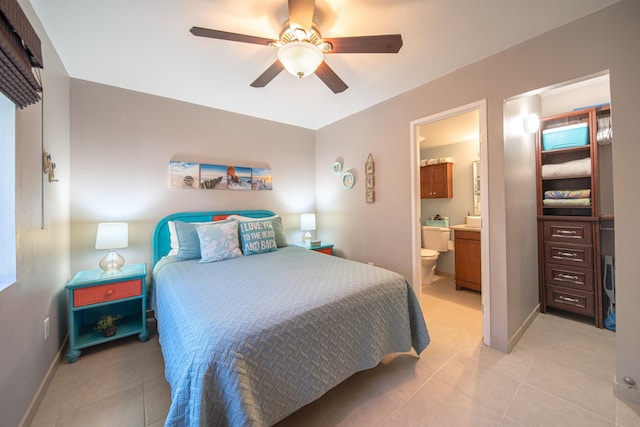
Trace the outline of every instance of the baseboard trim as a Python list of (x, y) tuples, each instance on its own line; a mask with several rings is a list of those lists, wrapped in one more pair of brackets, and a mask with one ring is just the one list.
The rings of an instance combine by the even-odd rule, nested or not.
[(507, 352), (510, 353), (515, 347), (520, 340), (536, 318), (540, 313), (540, 304), (537, 304), (533, 310), (526, 319), (516, 332), (509, 340), (507, 346)]
[(445, 277), (453, 279), (455, 278), (455, 273), (440, 271), (436, 269), (434, 273), (437, 276)]
[(624, 383), (619, 383), (616, 376), (614, 376), (613, 383), (613, 391), (615, 396), (621, 400), (630, 403), (640, 406), (640, 390), (636, 387), (632, 388), (628, 388)]
[(35, 417), (37, 411), (55, 374), (64, 354), (64, 350), (67, 348), (68, 334), (64, 338), (62, 345), (57, 353), (50, 366), (38, 389), (18, 426), (21, 427), (26, 427), (31, 425)]

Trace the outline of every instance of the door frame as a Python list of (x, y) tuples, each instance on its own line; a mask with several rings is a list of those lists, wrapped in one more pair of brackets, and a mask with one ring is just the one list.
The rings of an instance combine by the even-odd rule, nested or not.
[(483, 319), (482, 324), (484, 344), (491, 346), (491, 328), (490, 282), (489, 217), (490, 213), (488, 179), (487, 118), (487, 102), (485, 98), (468, 104), (415, 120), (410, 122), (410, 142), (411, 164), (410, 169), (412, 178), (411, 185), (411, 219), (413, 288), (417, 295), (421, 295), (422, 288), (421, 259), (420, 253), (421, 243), (421, 226), (420, 219), (421, 209), (420, 186), (420, 145), (418, 128), (423, 125), (472, 111), (479, 111), (480, 178), (482, 189), (480, 196), (482, 209), (481, 234), (481, 250), (482, 290), (481, 294)]

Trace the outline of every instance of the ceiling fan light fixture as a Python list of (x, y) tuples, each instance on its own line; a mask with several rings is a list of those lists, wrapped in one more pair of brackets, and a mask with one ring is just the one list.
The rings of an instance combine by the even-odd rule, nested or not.
[(292, 41), (279, 48), (277, 55), (278, 59), (289, 73), (300, 78), (305, 77), (315, 72), (317, 68), (323, 61), (323, 52), (319, 47), (309, 42), (303, 41)]
[(318, 46), (322, 51), (324, 53), (328, 53), (332, 51), (333, 47), (331, 43), (330, 42), (326, 42), (322, 41)]
[(306, 30), (305, 30), (301, 28), (296, 28), (292, 30), (294, 36), (296, 40), (301, 41), (307, 40), (309, 37), (307, 34)]

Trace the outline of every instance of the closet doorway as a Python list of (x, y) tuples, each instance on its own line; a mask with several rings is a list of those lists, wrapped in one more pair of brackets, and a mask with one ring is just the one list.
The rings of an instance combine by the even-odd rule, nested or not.
[[(427, 212), (422, 212), (422, 201), (420, 191), (420, 175), (421, 143), (424, 137), (421, 133), (421, 129), (429, 129), (431, 124), (449, 119), (462, 118), (473, 113), (478, 117), (478, 126), (477, 145), (475, 157), (479, 157), (479, 183), (487, 182), (486, 174), (487, 166), (487, 128), (486, 99), (416, 120), (410, 123), (411, 136), (410, 140), (411, 146), (412, 196), (412, 218), (413, 258), (412, 263), (414, 289), (418, 295), (422, 286), (421, 255), (421, 228), (425, 223)], [(490, 283), (489, 276), (490, 254), (488, 248), (489, 218), (488, 192), (485, 185), (477, 198), (470, 192), (467, 211), (473, 214), (474, 208), (480, 208), (482, 221), (481, 231), (482, 311), (482, 328), (484, 344), (490, 345)], [(457, 213), (451, 226), (464, 223), (467, 212)], [(454, 254), (443, 253), (442, 263), (452, 265)], [(472, 181), (472, 176), (469, 172), (469, 185)], [(447, 209), (446, 202), (441, 209)], [(449, 215), (443, 211), (441, 215)], [(453, 158), (454, 168), (456, 160)], [(454, 199), (456, 194), (454, 190)]]
[[(533, 273), (523, 271), (531, 266), (511, 264), (511, 268), (523, 275), (533, 276), (536, 272), (540, 280), (526, 292), (521, 288), (517, 290), (532, 300), (545, 302), (540, 311), (558, 314), (576, 313), (575, 320), (598, 324), (598, 316), (605, 318), (615, 311), (615, 288), (613, 272), (615, 261), (614, 199), (612, 154), (613, 150), (613, 137), (604, 137), (610, 126), (612, 115), (609, 108), (611, 100), (609, 72), (603, 72), (531, 91), (505, 100), (504, 106), (505, 123), (519, 124), (521, 129), (525, 112), (535, 112), (542, 120), (542, 129), (562, 128), (562, 116), (572, 117), (595, 108), (595, 128), (585, 147), (591, 146), (589, 155), (592, 159), (588, 172), (577, 175), (554, 172), (545, 176), (543, 171), (538, 171), (542, 177), (538, 196), (547, 199), (546, 190), (561, 190), (576, 185), (576, 175), (580, 180), (577, 186), (591, 190), (588, 211), (564, 210), (556, 204), (540, 202), (545, 207), (542, 213), (536, 211), (539, 207), (534, 198), (535, 190), (532, 186), (528, 202), (512, 200), (530, 192), (524, 192), (522, 183), (506, 176), (507, 192), (512, 198), (506, 205), (528, 208), (526, 213), (523, 208), (518, 214), (520, 220), (529, 224), (529, 237), (541, 233), (535, 228), (536, 220), (552, 221), (554, 216), (565, 219), (585, 217), (594, 218), (593, 257), (589, 270), (585, 270), (591, 287), (580, 290), (593, 302), (582, 311), (572, 311), (548, 298), (548, 289), (563, 290), (561, 286), (557, 288), (548, 288), (553, 285), (549, 278), (544, 255)], [(508, 154), (505, 147), (505, 158), (512, 166), (518, 162), (520, 167), (519, 176), (523, 176), (522, 170), (528, 168), (528, 174), (536, 180), (536, 153), (533, 147), (536, 135), (529, 135), (529, 141), (532, 146), (527, 156), (521, 153), (515, 155), (513, 147), (523, 143), (522, 136), (513, 131), (505, 134), (505, 146), (512, 147)], [(542, 149), (544, 161), (556, 167), (571, 162), (572, 147)], [(530, 254), (543, 253), (544, 240), (527, 238), (529, 244), (526, 249)], [(609, 275), (604, 274), (606, 265), (610, 266)], [(550, 194), (551, 202), (557, 202)], [(509, 190), (508, 185), (513, 185), (513, 190)]]

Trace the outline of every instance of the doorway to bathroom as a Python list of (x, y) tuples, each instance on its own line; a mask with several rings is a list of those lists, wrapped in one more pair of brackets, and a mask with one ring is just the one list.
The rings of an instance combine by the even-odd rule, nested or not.
[[(440, 221), (453, 229), (466, 227), (468, 216), (480, 217), (480, 231), (477, 226), (471, 236), (480, 234), (480, 242), (482, 329), (484, 343), (490, 345), (490, 295), (488, 238), (489, 230), (488, 192), (482, 187), (483, 175), (487, 169), (486, 124), (486, 99), (419, 119), (411, 122), (411, 143), (413, 184), (412, 201), (412, 235), (414, 240), (413, 273), (413, 284), (422, 284), (422, 262), (421, 258), (422, 226)], [(451, 162), (451, 197), (428, 196), (421, 190), (421, 163), (423, 166)], [(451, 250), (440, 253), (437, 263), (436, 274), (440, 273), (445, 281), (454, 286), (456, 248), (451, 244)]]

